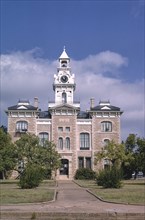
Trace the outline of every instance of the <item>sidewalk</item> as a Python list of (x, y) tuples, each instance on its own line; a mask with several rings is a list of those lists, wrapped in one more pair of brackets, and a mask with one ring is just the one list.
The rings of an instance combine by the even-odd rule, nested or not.
[[(56, 189), (57, 191), (57, 197), (55, 201), (46, 203), (34, 204), (16, 205), (2, 206), (1, 209), (2, 213), (25, 213), (29, 212), (34, 213), (32, 212), (43, 213), (96, 213), (122, 213), (142, 214), (143, 218), (141, 219), (145, 219), (145, 206), (128, 205), (118, 204), (109, 203), (103, 202), (99, 200), (94, 196), (87, 192), (86, 189), (79, 187), (78, 185), (71, 181), (59, 181)], [(139, 217), (134, 219), (139, 220)]]

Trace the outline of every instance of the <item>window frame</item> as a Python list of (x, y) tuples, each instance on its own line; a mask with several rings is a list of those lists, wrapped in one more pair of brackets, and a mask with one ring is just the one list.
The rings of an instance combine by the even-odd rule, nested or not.
[(70, 150), (70, 139), (71, 138), (67, 137), (65, 139), (65, 148), (69, 150)]
[(102, 121), (101, 124), (101, 132), (112, 132), (112, 122), (110, 121)]
[(25, 133), (27, 130), (28, 132), (28, 122), (24, 120), (19, 120), (21, 121), (17, 121), (16, 124), (16, 132)]
[(81, 132), (80, 135), (80, 150), (90, 150), (90, 134), (87, 132)]
[[(85, 157), (86, 168), (91, 169), (92, 169), (92, 158), (90, 157)], [(89, 162), (89, 166), (88, 164)]]
[(78, 169), (84, 168), (84, 157), (78, 157)]
[(59, 126), (58, 128), (58, 132), (63, 132), (63, 127)]
[(60, 137), (58, 139), (58, 148), (59, 150), (63, 150), (63, 139), (64, 138)]
[[(44, 145), (47, 139), (48, 142), (49, 140), (49, 133), (47, 132), (40, 132), (38, 135), (39, 139), (39, 143), (41, 146), (45, 146)], [(40, 137), (41, 134), (43, 137)], [(44, 136), (47, 135), (47, 137)]]

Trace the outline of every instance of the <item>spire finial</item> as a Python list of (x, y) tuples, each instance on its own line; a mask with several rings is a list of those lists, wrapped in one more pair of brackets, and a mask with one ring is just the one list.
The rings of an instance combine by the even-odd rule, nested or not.
[(63, 49), (65, 52), (65, 45)]

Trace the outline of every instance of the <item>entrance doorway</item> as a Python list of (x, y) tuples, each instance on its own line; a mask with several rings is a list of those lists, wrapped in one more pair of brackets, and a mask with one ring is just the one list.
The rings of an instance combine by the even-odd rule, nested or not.
[(65, 159), (61, 159), (61, 166), (60, 171), (60, 175), (69, 175), (69, 160)]

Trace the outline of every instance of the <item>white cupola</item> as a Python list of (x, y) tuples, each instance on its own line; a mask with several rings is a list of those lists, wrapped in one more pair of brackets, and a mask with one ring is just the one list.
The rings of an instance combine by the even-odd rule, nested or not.
[(74, 105), (74, 99), (73, 101), (74, 96), (75, 84), (75, 75), (71, 73), (70, 60), (69, 56), (68, 56), (65, 48), (64, 46), (63, 51), (58, 60), (59, 61), (59, 65), (57, 69), (57, 73), (55, 74), (54, 75), (54, 80), (53, 87), (55, 94), (55, 101), (54, 105), (60, 105), (65, 103), (70, 105)]

